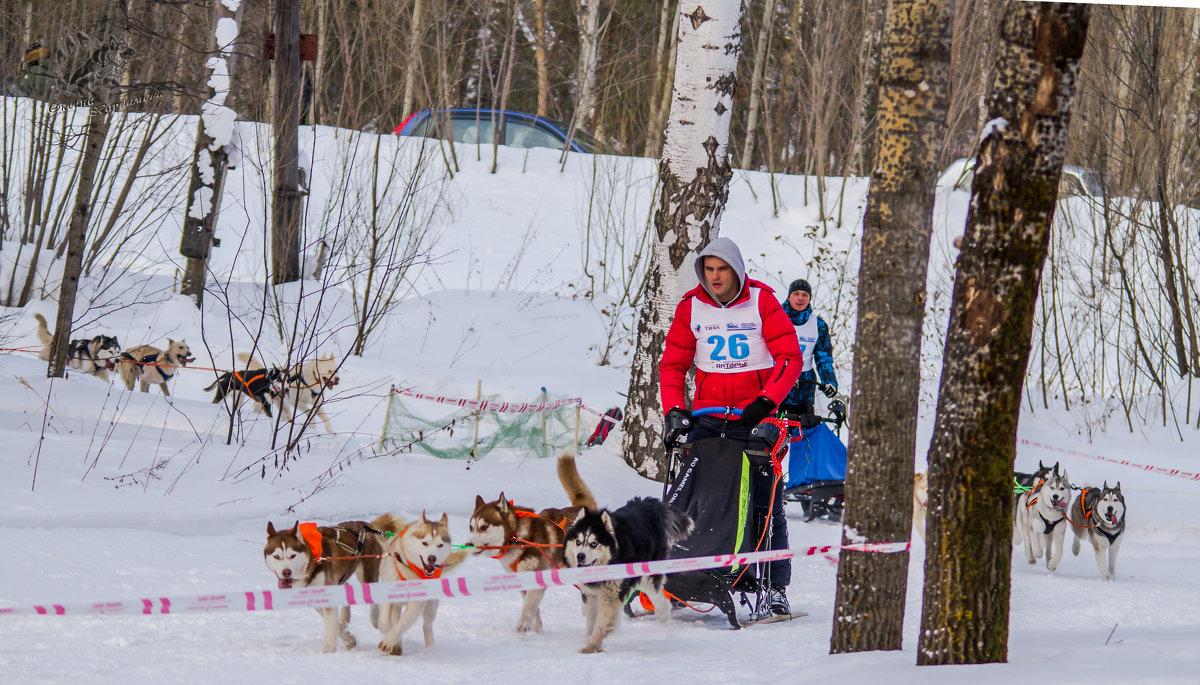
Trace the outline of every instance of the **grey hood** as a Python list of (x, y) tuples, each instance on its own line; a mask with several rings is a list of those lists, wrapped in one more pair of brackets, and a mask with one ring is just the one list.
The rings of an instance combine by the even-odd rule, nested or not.
[(709, 287), (704, 276), (704, 257), (711, 256), (717, 257), (728, 263), (732, 268), (737, 276), (739, 285), (738, 290), (739, 295), (746, 285), (746, 273), (744, 261), (739, 248), (730, 238), (720, 237), (711, 242), (698, 253), (694, 266), (699, 283), (712, 300), (720, 306), (726, 306), (719, 302)]

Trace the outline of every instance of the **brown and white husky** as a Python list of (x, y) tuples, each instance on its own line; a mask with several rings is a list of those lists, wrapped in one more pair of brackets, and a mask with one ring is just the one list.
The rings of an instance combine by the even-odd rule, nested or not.
[[(380, 565), (380, 582), (439, 578), (467, 558), (466, 551), (452, 551), (447, 514), (437, 521), (429, 521), (423, 511), (420, 520), (404, 526), (400, 532), (388, 540)], [(377, 628), (386, 635), (377, 647), (385, 653), (397, 656), (403, 654), (402, 643), (403, 634), (422, 616), (424, 620), (423, 629), (426, 648), (434, 646), (433, 625), (439, 603), (438, 599), (381, 605)]]
[[(280, 589), (300, 587), (344, 584), (354, 575), (361, 584), (379, 581), (380, 558), (386, 542), (385, 533), (398, 533), (402, 528), (402, 522), (388, 513), (368, 523), (363, 521), (347, 521), (334, 526), (318, 526), (314, 523), (297, 523), (288, 529), (276, 530), (270, 521), (267, 526), (267, 540), (263, 551), (264, 561), (275, 576)], [(347, 630), (350, 617), (349, 606), (316, 609), (324, 618), (324, 653), (335, 652), (339, 634), (347, 650), (356, 647), (356, 638)], [(372, 622), (376, 624), (378, 610), (372, 606)]]
[[(548, 570), (562, 567), (562, 546), (565, 528), (584, 507), (597, 508), (596, 499), (580, 477), (573, 454), (563, 454), (558, 458), (557, 469), (559, 478), (572, 506), (565, 508), (547, 508), (539, 511), (515, 505), (501, 492), (497, 500), (487, 502), (477, 495), (474, 510), (469, 521), (467, 545), (475, 547), (475, 555), (487, 555), (498, 560), (506, 571)], [(524, 599), (516, 631), (521, 632), (543, 632), (539, 606), (546, 590), (521, 591)]]

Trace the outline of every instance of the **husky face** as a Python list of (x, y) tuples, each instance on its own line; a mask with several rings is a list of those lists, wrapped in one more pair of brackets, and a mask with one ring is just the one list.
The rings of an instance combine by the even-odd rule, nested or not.
[(477, 495), (474, 509), (468, 524), (468, 535), (466, 544), (475, 548), (472, 554), (497, 556), (505, 551), (500, 548), (509, 543), (513, 528), (512, 519), (516, 517), (503, 492), (501, 492), (498, 499), (492, 502), (485, 502), (482, 497)]
[(1121, 490), (1120, 482), (1110, 488), (1105, 482), (1098, 501), (1095, 506), (1095, 510), (1104, 525), (1110, 528), (1114, 528), (1120, 525), (1125, 515), (1125, 502)]
[(397, 552), (391, 543), (388, 547), (398, 554), (404, 562), (420, 568), (426, 576), (431, 576), (441, 568), (452, 551), (448, 523), (448, 517), (446, 513), (437, 521), (429, 521), (423, 511), (420, 520), (409, 525), (394, 541), (400, 548)]
[(607, 510), (596, 512), (584, 508), (576, 517), (569, 530), (569, 536), (564, 540), (563, 557), (565, 565), (569, 567), (584, 567), (609, 564), (616, 555), (616, 535), (611, 516)]
[(279, 531), (275, 530), (272, 523), (268, 522), (267, 532), (268, 538), (263, 553), (266, 566), (276, 576), (279, 588), (284, 589), (291, 588), (297, 581), (302, 587), (310, 574), (310, 569), (313, 559), (309, 548), (298, 534), (298, 523), (291, 528)]
[(1054, 469), (1045, 479), (1037, 495), (1041, 499), (1053, 509), (1060, 511), (1065, 514), (1070, 501), (1071, 493), (1071, 486), (1065, 470), (1060, 475), (1057, 464)]

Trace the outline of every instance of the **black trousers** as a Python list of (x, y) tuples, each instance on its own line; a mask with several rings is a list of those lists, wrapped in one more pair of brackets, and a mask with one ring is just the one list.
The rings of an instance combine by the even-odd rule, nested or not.
[[(784, 511), (782, 478), (776, 483), (770, 457), (748, 454), (750, 465), (750, 494), (756, 531), (760, 533), (769, 518), (771, 526), (761, 549), (781, 550), (789, 548), (787, 525)], [(716, 437), (741, 442), (743, 449), (761, 452), (769, 452), (770, 447), (761, 440), (750, 435), (751, 427), (743, 426), (735, 419), (728, 420), (713, 416), (702, 416), (697, 418), (695, 427), (687, 438), (689, 442), (705, 438)], [(791, 559), (767, 563), (765, 583), (771, 587), (787, 587), (791, 580)], [(786, 447), (780, 456), (781, 460), (786, 454)]]

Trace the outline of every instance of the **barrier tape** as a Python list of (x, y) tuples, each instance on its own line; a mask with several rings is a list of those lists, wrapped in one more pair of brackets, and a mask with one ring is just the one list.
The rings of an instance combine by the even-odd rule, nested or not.
[(583, 406), (581, 398), (571, 398), (549, 402), (499, 402), (442, 396), (434, 396), (416, 392), (409, 388), (402, 389), (392, 385), (392, 392), (405, 396), (468, 408), (473, 410), (503, 413), (535, 413), (555, 410), (567, 407)]
[[(798, 550), (777, 550), (580, 568), (512, 573), (486, 577), (457, 576), (438, 579), (304, 587), (288, 590), (257, 590), (223, 594), (208, 594), (178, 597), (155, 597), (121, 601), (42, 604), (19, 607), (0, 607), (0, 615), (34, 615), (187, 614), (227, 611), (262, 611), (298, 608), (328, 608), (366, 604), (393, 603), (460, 598), (489, 593), (544, 589), (554, 586), (567, 586), (651, 575), (675, 573), (780, 560), (803, 556), (828, 556), (839, 546), (827, 545)], [(892, 543), (872, 543), (845, 545), (844, 549), (878, 553), (893, 553), (907, 550), (911, 543), (907, 541)]]
[(1101, 455), (1095, 455), (1024, 439), (1019, 439), (1020, 444), (1043, 449), (1048, 451), (1093, 459), (1109, 463), (1117, 464), (1156, 474), (1183, 478), (1190, 481), (1200, 481), (1200, 473), (1146, 464), (1141, 464), (1127, 460), (1114, 458)]

